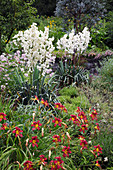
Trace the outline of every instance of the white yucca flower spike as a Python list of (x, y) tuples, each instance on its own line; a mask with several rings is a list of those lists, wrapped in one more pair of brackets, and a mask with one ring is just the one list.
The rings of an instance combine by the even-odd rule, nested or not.
[(72, 29), (72, 31), (68, 34), (70, 35), (65, 34), (60, 40), (58, 40), (57, 44), (57, 48), (63, 50), (64, 50), (70, 54), (72, 55), (73, 54), (75, 50), (80, 53), (82, 53), (88, 46), (88, 44), (91, 38), (90, 37), (90, 32), (89, 32), (87, 27), (85, 27), (83, 31), (78, 33), (78, 34), (75, 35), (74, 29)]
[[(27, 64), (28, 69), (29, 67), (29, 72), (32, 72), (35, 66), (36, 67), (41, 71), (42, 71), (42, 75), (45, 75), (47, 72), (51, 64), (52, 65), (55, 61), (55, 56), (52, 55), (52, 53), (55, 48), (53, 45), (54, 36), (53, 38), (49, 38), (49, 28), (45, 27), (45, 31), (43, 33), (41, 30), (39, 31), (36, 23), (33, 23), (30, 28), (24, 31), (19, 31), (19, 33), (13, 37), (14, 41), (13, 41), (17, 46), (18, 42), (20, 43), (24, 50), (24, 52), (28, 59)], [(16, 38), (17, 42), (15, 40)]]

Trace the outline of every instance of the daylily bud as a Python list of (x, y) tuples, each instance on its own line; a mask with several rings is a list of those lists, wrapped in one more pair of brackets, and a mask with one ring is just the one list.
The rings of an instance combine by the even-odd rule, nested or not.
[(42, 164), (40, 167), (40, 170), (44, 169), (43, 168)]
[(34, 123), (35, 115), (35, 111), (33, 114), (33, 121)]
[(17, 161), (15, 162), (19, 165), (19, 169), (21, 169), (21, 164)]
[(51, 156), (51, 150), (49, 150), (49, 160)]
[(68, 132), (66, 132), (66, 134), (69, 140), (71, 140), (71, 138)]
[(44, 128), (42, 128), (42, 138), (44, 135)]
[(26, 139), (26, 147), (28, 147), (28, 143), (29, 139), (30, 138)]
[(69, 127), (63, 122), (62, 123), (65, 127), (65, 129)]

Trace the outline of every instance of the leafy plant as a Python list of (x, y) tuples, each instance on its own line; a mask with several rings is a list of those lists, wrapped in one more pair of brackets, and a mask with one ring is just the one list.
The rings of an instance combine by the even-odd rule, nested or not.
[(97, 25), (96, 23), (95, 26), (94, 25), (91, 29), (91, 43), (89, 44), (90, 48), (92, 45), (98, 46), (97, 47), (104, 50), (108, 49), (108, 48), (105, 43), (107, 39), (106, 34), (107, 36), (107, 31), (105, 27), (106, 25), (105, 18), (104, 20), (100, 20)]
[(101, 67), (100, 73), (102, 81), (104, 82), (106, 87), (104, 88), (109, 88), (112, 92), (113, 90), (113, 59), (111, 58), (112, 59), (108, 59), (108, 61), (106, 61), (102, 68)]
[(107, 35), (106, 34), (106, 39), (105, 43), (108, 47), (112, 49), (113, 47), (113, 31), (112, 33), (113, 25), (113, 11), (110, 11), (107, 16), (106, 23), (105, 27)]
[[(0, 16), (1, 20), (0, 25), (0, 54), (5, 50), (2, 47), (2, 43), (1, 39), (2, 35), (6, 37), (5, 44), (7, 44), (11, 38), (16, 29), (17, 30), (21, 30), (25, 29), (32, 23), (34, 16), (36, 13), (36, 8), (34, 8), (30, 5), (32, 5), (32, 0), (30, 3), (26, 2), (21, 1), (23, 0), (15, 1), (11, 1), (5, 0), (7, 1), (1, 0), (0, 3)], [(4, 44), (3, 45), (4, 47)]]
[(75, 111), (76, 107), (80, 107), (79, 106), (83, 109), (89, 108), (91, 105), (89, 102), (88, 98), (83, 94), (85, 93), (82, 93), (80, 89), (75, 86), (76, 87), (72, 86), (68, 86), (63, 88), (60, 90), (59, 89), (59, 94), (58, 98), (61, 103), (65, 105), (66, 108), (68, 108), (68, 112), (71, 113), (73, 113)]
[(58, 64), (58, 68), (55, 74), (55, 81), (57, 81), (59, 85), (59, 87), (62, 87), (70, 85), (73, 83), (74, 83), (78, 86), (79, 85), (83, 82), (87, 83), (89, 78), (88, 75), (88, 73), (83, 67), (79, 66), (74, 66), (73, 64), (73, 67), (70, 63), (70, 60), (69, 63), (67, 62), (60, 61), (59, 66)]
[[(9, 125), (5, 124), (8, 119), (8, 114), (0, 113), (2, 116), (0, 120), (1, 146), (0, 155), (0, 165), (3, 170), (12, 168), (12, 167), (17, 169), (22, 168), (26, 169), (28, 166), (33, 169), (37, 168), (50, 169), (53, 165), (57, 168), (66, 168), (70, 169), (77, 168), (84, 168), (87, 166), (88, 168), (97, 166), (96, 161), (100, 158), (102, 153), (100, 145), (97, 145), (95, 138), (99, 130), (99, 125), (96, 121), (98, 116), (96, 110), (93, 109), (88, 111), (88, 110), (84, 112), (78, 107), (76, 111), (73, 115), (69, 115), (65, 107), (60, 103), (54, 103), (54, 109), (57, 113), (57, 117), (52, 110), (51, 114), (51, 107), (45, 105), (42, 101), (38, 101), (37, 105), (32, 105), (32, 111), (30, 108), (30, 113), (35, 112), (33, 114), (29, 114), (29, 110), (20, 109), (16, 111), (17, 116), (16, 116), (11, 120)], [(47, 106), (49, 110), (44, 110)], [(60, 164), (56, 163), (60, 160)], [(94, 136), (90, 133), (93, 132)], [(96, 125), (97, 129), (94, 129)], [(75, 159), (78, 160), (75, 163)], [(6, 160), (8, 161), (6, 165)], [(66, 163), (68, 159), (68, 164)], [(89, 143), (88, 141), (92, 141)], [(94, 148), (98, 148), (97, 150)]]
[[(46, 75), (44, 76), (41, 75), (40, 71), (36, 68), (35, 67), (33, 74), (33, 78), (32, 75), (29, 75), (29, 77), (27, 80), (23, 73), (18, 67), (13, 73), (13, 77), (12, 81), (14, 82), (13, 88), (10, 89), (12, 97), (16, 96), (15, 97), (16, 100), (18, 104), (18, 102), (23, 102), (21, 103), (26, 104), (31, 103), (31, 98), (36, 95), (40, 101), (43, 97), (44, 100), (53, 101), (56, 97), (54, 87), (54, 85), (52, 85), (52, 79), (51, 79), (48, 81), (46, 81)], [(31, 80), (32, 78), (32, 82)]]

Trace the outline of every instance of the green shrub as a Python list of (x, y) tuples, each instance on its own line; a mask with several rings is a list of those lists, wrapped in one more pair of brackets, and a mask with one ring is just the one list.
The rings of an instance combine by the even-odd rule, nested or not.
[(112, 59), (108, 59), (108, 62), (107, 60), (101, 69), (100, 68), (100, 73), (102, 80), (105, 84), (106, 88), (109, 88), (112, 92), (113, 90), (113, 59), (111, 58)]
[(102, 20), (100, 21), (91, 28), (91, 41), (89, 45), (91, 47), (94, 45), (99, 48), (103, 50), (109, 49), (108, 48), (105, 43), (107, 38), (107, 36), (106, 38), (107, 32), (105, 28), (106, 24), (105, 20)]
[(71, 86), (69, 87), (65, 87), (59, 91), (59, 94), (65, 96), (77, 97), (78, 95), (78, 91), (76, 87)]
[(110, 11), (107, 17), (107, 22), (105, 27), (107, 35), (106, 36), (107, 40), (106, 38), (105, 44), (110, 48), (113, 49), (113, 30), (112, 32), (113, 28), (113, 11)]
[(68, 112), (71, 113), (73, 113), (74, 112), (76, 108), (80, 106), (82, 109), (89, 108), (91, 106), (87, 97), (75, 87), (69, 86), (71, 87), (65, 87), (59, 91), (60, 96), (58, 96), (58, 100), (65, 105), (66, 108), (68, 108)]

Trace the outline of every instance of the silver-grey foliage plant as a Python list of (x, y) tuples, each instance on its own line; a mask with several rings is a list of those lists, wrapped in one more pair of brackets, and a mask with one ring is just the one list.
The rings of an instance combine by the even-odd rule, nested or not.
[(64, 24), (68, 23), (67, 24), (67, 25), (69, 24), (68, 21), (73, 19), (74, 27), (77, 33), (83, 29), (83, 27), (87, 25), (90, 29), (92, 25), (93, 25), (98, 21), (99, 21), (102, 16), (103, 18), (106, 11), (105, 8), (105, 3), (101, 1), (101, 4), (99, 0), (57, 0), (55, 15), (63, 18)]

